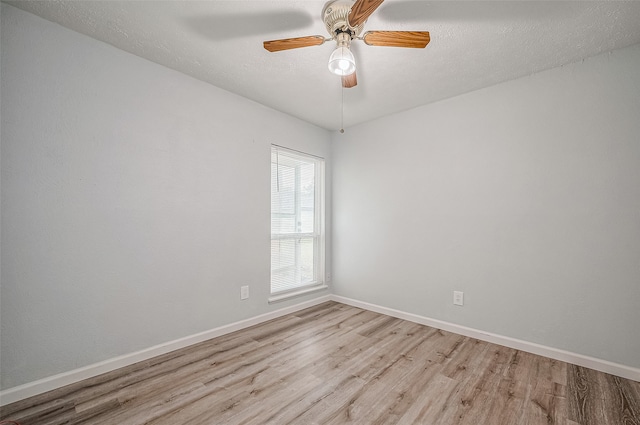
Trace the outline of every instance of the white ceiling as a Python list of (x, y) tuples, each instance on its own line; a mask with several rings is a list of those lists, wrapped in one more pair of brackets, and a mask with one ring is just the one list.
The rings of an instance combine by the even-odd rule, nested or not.
[(424, 50), (368, 46), (359, 40), (352, 45), (357, 64), (358, 84), (355, 88), (342, 90), (339, 78), (327, 71), (327, 60), (336, 43), (274, 53), (266, 52), (261, 41), (309, 35), (328, 35), (320, 18), (324, 1), (307, 0), (261, 1), (238, 0), (180, 1), (6, 1), (10, 4), (134, 54), (330, 130), (342, 128), (341, 102), (344, 95), (344, 128), (369, 120), (572, 62), (604, 52), (640, 43), (640, 1), (420, 1), (386, 0), (367, 22), (364, 30), (428, 30), (432, 41)]

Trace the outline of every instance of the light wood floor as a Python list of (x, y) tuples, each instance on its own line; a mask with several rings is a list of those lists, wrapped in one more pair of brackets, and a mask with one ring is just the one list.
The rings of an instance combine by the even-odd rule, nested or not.
[(227, 335), (3, 407), (0, 417), (23, 425), (78, 424), (106, 425), (251, 424), (487, 424), (640, 425), (640, 383), (341, 304), (330, 302)]

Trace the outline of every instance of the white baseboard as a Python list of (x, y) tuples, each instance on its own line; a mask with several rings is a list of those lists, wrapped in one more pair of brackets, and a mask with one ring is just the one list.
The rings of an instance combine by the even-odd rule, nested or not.
[(421, 324), (488, 342), (570, 363), (640, 382), (640, 369), (600, 359), (526, 341), (499, 335), (451, 323), (389, 308), (340, 296), (331, 294), (330, 299), (334, 301)]
[(223, 326), (131, 353), (73, 370), (4, 390), (0, 392), (0, 406), (8, 404), (58, 388), (145, 360), (182, 348), (239, 330), (265, 322), (330, 300), (330, 296), (326, 295), (311, 300)]
[(640, 382), (640, 369), (517, 339), (491, 333), (381, 306), (336, 295), (328, 295), (230, 324), (121, 356), (8, 389), (0, 392), (0, 406), (8, 404), (83, 380), (163, 354), (277, 318), (330, 300), (429, 326), (466, 336), (585, 367)]

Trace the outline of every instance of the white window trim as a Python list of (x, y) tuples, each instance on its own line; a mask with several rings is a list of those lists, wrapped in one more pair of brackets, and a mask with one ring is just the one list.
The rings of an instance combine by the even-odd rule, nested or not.
[[(316, 178), (321, 184), (315, 184), (315, 199), (319, 201), (318, 213), (314, 217), (318, 231), (318, 250), (314, 261), (317, 261), (318, 270), (317, 281), (288, 291), (284, 291), (273, 294), (271, 292), (271, 278), (269, 282), (269, 294), (268, 303), (273, 303), (304, 295), (329, 288), (325, 281), (326, 262), (325, 245), (325, 215), (326, 201), (325, 196), (326, 192), (325, 163), (325, 159), (319, 156), (273, 144), (271, 149), (288, 152), (299, 155), (317, 159), (317, 164)], [(309, 236), (313, 236), (313, 234), (303, 234)], [(273, 233), (270, 239), (274, 239)]]
[(287, 300), (296, 297), (309, 294), (315, 292), (327, 289), (329, 288), (327, 284), (323, 283), (315, 286), (311, 286), (302, 288), (288, 292), (279, 293), (271, 296), (267, 299), (269, 304)]

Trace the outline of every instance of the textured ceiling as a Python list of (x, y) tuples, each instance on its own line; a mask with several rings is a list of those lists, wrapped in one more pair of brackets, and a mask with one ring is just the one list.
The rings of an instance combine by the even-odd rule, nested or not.
[(640, 43), (640, 1), (619, 2), (615, 1), (418, 1), (386, 0), (365, 25), (365, 30), (426, 30), (431, 32), (431, 42), (424, 50), (368, 46), (359, 40), (352, 45), (358, 68), (358, 86), (342, 91), (340, 78), (328, 73), (327, 60), (336, 43), (274, 53), (267, 52), (262, 45), (263, 40), (310, 35), (328, 36), (320, 17), (324, 1), (241, 1), (52, 1), (6, 1), (10, 4), (144, 58), (171, 68), (322, 127), (333, 130), (352, 125), (586, 58), (604, 52)]

